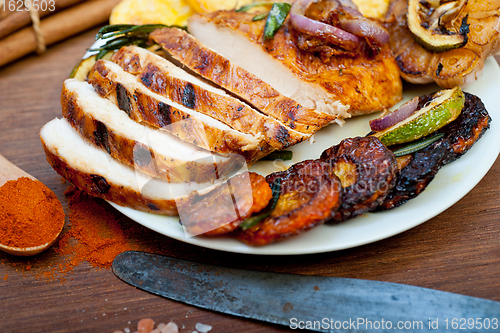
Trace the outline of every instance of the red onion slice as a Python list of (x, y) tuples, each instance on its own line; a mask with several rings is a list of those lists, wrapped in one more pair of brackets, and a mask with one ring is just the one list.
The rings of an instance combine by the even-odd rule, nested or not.
[(371, 130), (377, 132), (384, 130), (398, 123), (412, 115), (416, 110), (418, 106), (419, 99), (420, 98), (416, 97), (401, 106), (401, 107), (385, 116), (384, 117), (375, 119), (369, 122)]
[(347, 14), (346, 17), (340, 17), (340, 26), (345, 30), (357, 36), (363, 37), (375, 42), (379, 46), (385, 45), (389, 40), (389, 34), (386, 29), (381, 26), (375, 22), (364, 17), (360, 12), (353, 8), (347, 6), (343, 6), (343, 11)]
[(349, 48), (356, 48), (359, 40), (356, 36), (343, 30), (316, 20), (311, 19), (305, 16), (305, 12), (313, 0), (298, 0), (293, 3), (290, 13), (290, 21), (292, 25), (297, 31), (314, 36), (325, 38), (331, 42), (337, 44), (349, 46)]
[(314, 20), (308, 18), (302, 15), (299, 15), (294, 13), (290, 13), (290, 20), (295, 29), (301, 32), (316, 36), (324, 37), (330, 35), (337, 39), (341, 42), (350, 43), (359, 43), (359, 38), (350, 33), (343, 30), (327, 24)]

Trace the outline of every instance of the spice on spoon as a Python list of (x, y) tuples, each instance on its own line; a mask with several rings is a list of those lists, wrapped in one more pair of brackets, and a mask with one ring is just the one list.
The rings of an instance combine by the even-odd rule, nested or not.
[(21, 169), (14, 165), (0, 154), (0, 250), (12, 254), (22, 256), (30, 256), (42, 252), (53, 244), (64, 226), (65, 216), (62, 205), (53, 192), (42, 183)]
[(56, 196), (49, 188), (39, 181), (26, 177), (21, 177), (14, 180), (10, 180), (0, 187), (0, 244), (10, 247), (23, 249), (42, 246), (55, 240), (60, 232), (64, 223), (65, 216), (63, 208)]

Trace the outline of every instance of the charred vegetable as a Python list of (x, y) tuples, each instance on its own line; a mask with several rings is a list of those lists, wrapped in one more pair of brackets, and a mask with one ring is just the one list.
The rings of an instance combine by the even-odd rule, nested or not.
[(83, 60), (74, 67), (69, 77), (70, 78), (74, 78), (80, 81), (88, 81), (88, 75), (90, 71), (94, 65), (97, 60), (102, 59), (109, 60), (114, 52), (109, 52), (105, 51), (104, 54), (99, 54), (91, 56)]
[(392, 152), (383, 145), (377, 138), (369, 137), (345, 139), (339, 144), (324, 151), (321, 156), (321, 160), (329, 164), (333, 171), (340, 179), (343, 189), (343, 197), (341, 206), (328, 223), (335, 224), (357, 216), (365, 212), (375, 209), (385, 198), (391, 189), (396, 179), (396, 175), (397, 167), (395, 158)]
[(389, 41), (389, 34), (380, 24), (363, 16), (358, 10), (355, 4), (350, 1), (326, 0), (313, 1), (309, 0), (299, 0), (294, 2), (290, 15), (290, 20), (294, 30), (298, 33), (297, 46), (301, 49), (308, 52), (319, 53), (325, 63), (333, 56), (345, 56), (354, 57), (365, 51), (372, 55), (378, 53), (381, 47)]
[(411, 199), (419, 195), (433, 179), (441, 167), (450, 148), (449, 144), (446, 140), (442, 139), (435, 142), (429, 146), (410, 155), (401, 163), (397, 163), (402, 167), (399, 171), (395, 185), (382, 203), (376, 210), (388, 210), (399, 206)]
[(269, 204), (272, 196), (272, 192), (270, 187), (264, 177), (252, 172), (246, 172), (231, 178), (226, 182), (207, 194), (202, 196), (195, 194), (191, 195), (188, 201), (178, 207), (181, 223), (191, 233), (197, 235), (202, 234), (206, 236), (216, 236), (228, 233), (234, 231), (240, 224), (244, 220), (249, 217), (254, 213), (259, 212)]
[[(398, 158), (398, 162), (399, 172), (396, 184), (378, 210), (388, 210), (399, 206), (420, 194), (431, 181), (442, 166), (451, 162), (457, 159), (467, 152), (481, 137), (488, 128), (491, 119), (483, 104), (479, 98), (471, 94), (464, 93), (465, 97), (464, 107), (459, 117), (448, 125), (440, 129), (437, 134), (431, 135), (427, 140), (438, 138), (438, 140), (420, 150)], [(419, 108), (427, 103), (433, 98), (429, 95), (420, 97), (419, 104)]]
[(464, 107), (459, 117), (453, 122), (439, 130), (438, 133), (444, 134), (444, 139), (448, 141), (451, 147), (444, 161), (445, 164), (452, 162), (466, 153), (482, 136), (489, 127), (491, 119), (480, 98), (474, 95), (465, 92), (465, 100)]
[(372, 135), (378, 138), (387, 146), (413, 141), (423, 137), (432, 133), (456, 119), (459, 115), (464, 105), (464, 95), (462, 91), (458, 86), (452, 89), (440, 91), (433, 95), (430, 101), (406, 118), (394, 124), (390, 123), (391, 126), (379, 132), (376, 132)]
[(430, 52), (442, 52), (461, 47), (467, 44), (469, 31), (468, 16), (465, 16), (458, 25), (454, 22), (469, 0), (446, 1), (432, 0), (409, 0), (408, 5), (407, 18), (409, 28), (417, 42)]
[(268, 217), (254, 226), (246, 230), (238, 230), (237, 237), (249, 245), (265, 245), (284, 238), (299, 234), (315, 226), (321, 224), (335, 212), (339, 206), (340, 202), (341, 187), (340, 182), (334, 174), (330, 173), (331, 167), (326, 163), (315, 160), (307, 160), (294, 165), (286, 171), (271, 174), (267, 177), (267, 181), (272, 184), (279, 179), (281, 180), (281, 193), (276, 206)]
[[(455, 31), (455, 37), (462, 38), (460, 31), (461, 26), (465, 36), (465, 22), (470, 26), (470, 30), (467, 34), (467, 43), (461, 47), (442, 52), (429, 51), (416, 41), (415, 34), (410, 31), (407, 16), (408, 0), (391, 0), (384, 24), (391, 36), (389, 43), (401, 71), (402, 78), (409, 82), (419, 84), (434, 82), (444, 88), (449, 88), (466, 85), (476, 80), (480, 75), (486, 59), (500, 50), (500, 0), (468, 0), (457, 12), (453, 8), (459, 8), (465, 1), (446, 1), (428, 0), (419, 2), (429, 8), (427, 18), (422, 29), (428, 28), (435, 25), (444, 32), (449, 31)], [(446, 6), (454, 6), (445, 11)], [(440, 6), (441, 10), (437, 11)]]

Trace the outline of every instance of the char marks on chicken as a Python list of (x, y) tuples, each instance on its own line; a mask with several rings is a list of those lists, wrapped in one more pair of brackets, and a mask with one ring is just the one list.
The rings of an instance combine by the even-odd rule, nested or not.
[(189, 144), (169, 134), (138, 123), (131, 119), (115, 105), (107, 100), (100, 97), (89, 84), (69, 78), (63, 83), (62, 98), (62, 113), (75, 130), (87, 140), (103, 150), (112, 157), (129, 166), (152, 177), (158, 177), (173, 182), (195, 181), (200, 183), (214, 180), (227, 174), (235, 167), (237, 160), (223, 157)]
[(222, 122), (235, 130), (258, 137), (263, 136), (265, 141), (275, 149), (283, 149), (309, 138), (310, 135), (298, 132), (290, 128), (274, 119), (259, 112), (243, 102), (231, 96), (222, 90), (212, 86), (191, 75), (167, 60), (151, 52), (136, 46), (128, 46), (121, 49), (112, 56), (111, 60), (128, 72), (135, 75), (140, 82), (152, 91), (163, 96), (176, 103), (181, 104), (188, 108), (211, 117)]
[[(283, 94), (259, 77), (251, 73), (234, 61), (230, 60), (207, 46), (191, 35), (182, 30), (174, 28), (164, 28), (151, 33), (150, 38), (163, 47), (171, 56), (197, 74), (238, 96), (263, 113), (278, 120), (290, 128), (303, 133), (312, 134), (335, 120), (337, 116), (333, 114), (319, 112), (313, 109), (305, 107), (289, 96)], [(253, 62), (258, 62), (257, 58), (249, 60)], [(273, 71), (273, 67), (268, 70)]]
[(190, 192), (206, 188), (210, 183), (198, 184), (194, 182), (188, 183), (172, 183), (145, 175), (111, 157), (105, 150), (99, 148), (83, 138), (77, 131), (73, 129), (66, 119), (54, 119), (42, 127), (40, 136), (47, 160), (55, 171), (78, 188), (93, 196), (99, 197), (125, 207), (157, 214), (173, 215), (177, 214), (176, 202), (180, 202), (185, 199)]
[[(145, 86), (138, 82), (136, 77), (126, 72), (119, 66), (109, 61), (99, 60), (89, 74), (89, 81), (100, 95), (107, 98), (117, 105), (136, 121), (145, 123), (165, 131), (199, 147), (222, 154), (238, 154), (244, 157), (247, 162), (251, 163), (266, 155), (274, 149), (263, 140), (262, 136), (257, 137), (231, 129), (230, 127), (213, 118), (185, 107), (149, 90)], [(120, 93), (128, 97), (125, 99), (120, 97)], [(125, 104), (121, 103), (125, 100)]]

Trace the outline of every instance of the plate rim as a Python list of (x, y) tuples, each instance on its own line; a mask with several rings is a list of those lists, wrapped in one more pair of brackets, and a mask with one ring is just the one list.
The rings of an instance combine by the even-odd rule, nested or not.
[[(429, 186), (421, 195), (402, 206), (390, 211), (365, 214), (361, 216), (378, 216), (382, 217), (387, 214), (404, 211), (405, 207), (417, 205), (429, 196), (429, 188), (439, 180), (444, 181), (446, 170), (451, 168), (458, 169), (462, 166), (466, 165), (468, 160), (472, 159), (472, 152), (476, 151), (475, 156), (480, 151), (478, 147), (490, 146), (489, 154), (482, 161), (480, 170), (476, 170), (459, 186), (460, 192), (446, 199), (444, 204), (424, 212), (422, 217), (402, 226), (396, 226), (390, 232), (367, 238), (360, 242), (354, 242), (348, 246), (318, 248), (314, 247), (307, 249), (295, 249), (284, 252), (278, 244), (291, 243), (293, 239), (289, 239), (261, 247), (249, 246), (233, 238), (229, 239), (225, 237), (211, 238), (198, 236), (189, 238), (181, 237), (185, 233), (166, 233), (154, 223), (166, 224), (164, 220), (156, 222), (159, 215), (138, 211), (109, 202), (113, 207), (136, 222), (156, 232), (179, 241), (204, 248), (226, 252), (243, 254), (264, 255), (301, 255), (314, 254), (338, 251), (366, 245), (386, 239), (411, 229), (430, 220), (455, 204), (471, 191), (484, 177), (494, 164), (500, 152), (500, 126), (497, 130), (496, 122), (500, 121), (493, 119), (491, 127), (484, 135), (482, 139), (465, 156), (454, 162), (443, 167)], [(498, 82), (495, 76), (500, 77), (500, 67), (493, 57), (489, 57), (485, 63), (483, 76), (469, 86), (465, 87), (463, 91), (476, 90), (481, 91), (483, 85)], [(293, 238), (310, 235), (322, 228), (342, 228), (350, 223), (356, 222), (360, 217), (334, 226), (322, 225)], [(410, 85), (417, 89), (433, 90), (442, 89), (433, 84), (428, 85)], [(495, 113), (500, 120), (500, 107), (494, 107), (490, 105), (486, 107), (490, 114)], [(169, 223), (178, 223), (178, 217), (161, 216), (161, 219), (170, 219)], [(500, 106), (500, 95), (496, 100)], [(238, 246), (230, 245), (238, 241)], [(222, 246), (229, 241), (229, 246)], [(180, 224), (177, 229), (182, 230)]]

